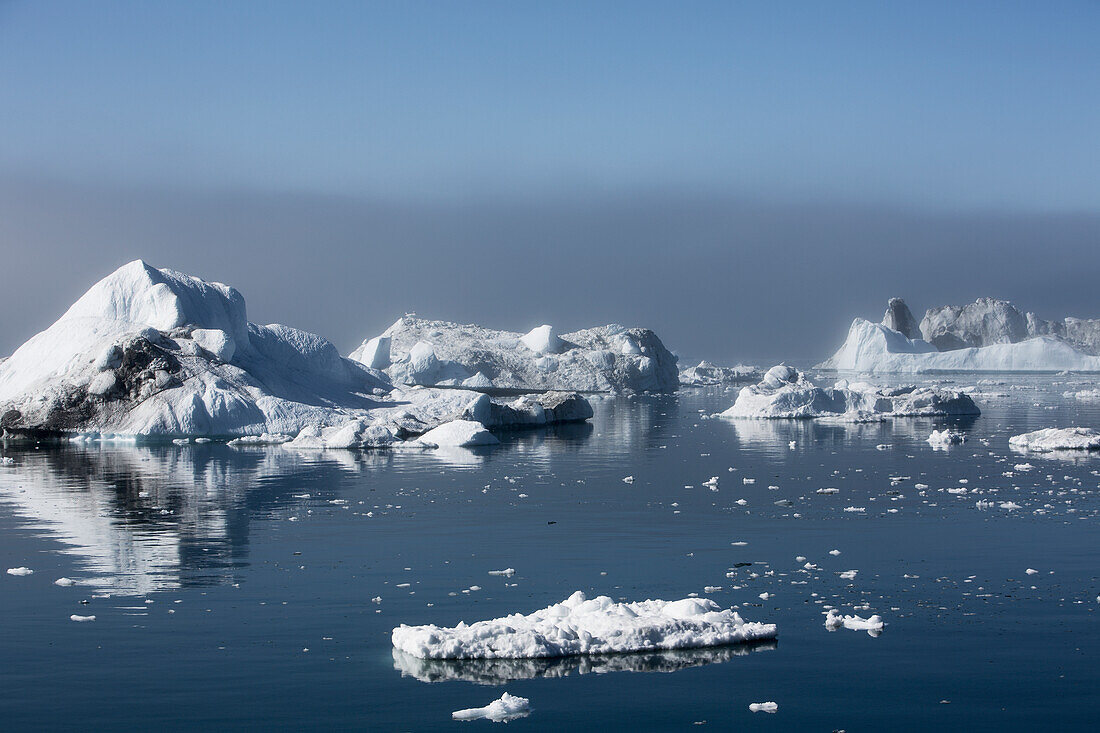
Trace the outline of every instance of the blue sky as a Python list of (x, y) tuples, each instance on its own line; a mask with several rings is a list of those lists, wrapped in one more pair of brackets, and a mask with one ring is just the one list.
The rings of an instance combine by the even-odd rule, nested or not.
[(90, 284), (133, 257), (232, 284), (245, 293), (253, 320), (297, 325), (330, 337), (346, 352), (406, 312), (518, 330), (549, 322), (563, 330), (610, 322), (654, 327), (670, 346), (693, 360), (824, 358), (841, 340), (853, 315), (879, 317), (889, 296), (905, 296), (916, 310), (988, 296), (1009, 298), (1044, 317), (1100, 317), (1094, 286), (1100, 274), (1100, 2), (666, 2), (73, 2), (0, 0), (0, 351), (6, 353), (51, 322)]
[(220, 186), (412, 197), (591, 190), (714, 189), (761, 195), (891, 201), (958, 207), (977, 205), (1092, 210), (1100, 203), (1100, 3), (747, 3), (392, 2), (388, 3), (4, 2), (0, 11), (0, 139), (0, 165), (68, 178), (205, 187)]

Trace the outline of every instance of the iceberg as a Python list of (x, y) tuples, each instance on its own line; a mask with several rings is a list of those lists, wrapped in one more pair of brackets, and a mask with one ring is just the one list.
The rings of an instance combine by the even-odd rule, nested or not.
[(1069, 428), (1047, 428), (1010, 437), (1009, 443), (1012, 448), (1025, 451), (1044, 452), (1078, 450), (1089, 451), (1100, 450), (1100, 432), (1091, 428), (1079, 427)]
[(679, 374), (679, 381), (682, 386), (698, 387), (727, 385), (759, 380), (762, 373), (758, 367), (739, 364), (731, 367), (719, 366), (703, 360), (698, 365), (681, 370)]
[(951, 371), (1023, 372), (1100, 371), (1100, 320), (1065, 319), (1061, 322), (1042, 321), (1032, 314), (1022, 315), (1011, 303), (986, 298), (964, 307), (947, 306), (928, 310), (917, 334), (911, 326), (911, 314), (900, 299), (892, 299), (883, 323), (876, 324), (861, 318), (855, 319), (842, 346), (817, 368), (876, 373), (917, 373)]
[[(448, 390), (420, 389), (396, 390), (384, 372), (361, 362), (341, 357), (334, 345), (320, 336), (279, 324), (261, 326), (247, 321), (245, 299), (236, 289), (135, 260), (96, 283), (50, 327), (30, 339), (0, 365), (0, 427), (5, 436), (97, 436), (101, 438), (184, 439), (198, 436), (231, 439), (257, 436), (266, 442), (283, 442), (294, 435), (330, 447), (374, 447), (392, 444), (457, 419), (473, 419), (488, 427), (532, 425), (591, 418), (591, 406), (578, 394), (532, 395), (524, 405), (505, 404)], [(372, 363), (382, 363), (383, 340), (376, 345)]]
[(678, 388), (677, 360), (651, 330), (610, 325), (557, 335), (551, 325), (542, 325), (525, 334), (418, 318), (410, 314), (399, 319), (380, 336), (365, 341), (348, 358), (376, 369), (383, 369), (396, 384), (460, 388), (481, 391), (499, 391), (640, 392), (672, 392)]
[(392, 631), (392, 642), (395, 649), (417, 658), (436, 659), (542, 658), (582, 655), (711, 647), (776, 637), (777, 629), (774, 624), (746, 622), (734, 610), (722, 609), (710, 599), (688, 598), (671, 602), (652, 600), (630, 603), (617, 603), (605, 595), (588, 600), (583, 592), (577, 591), (564, 601), (527, 615), (519, 614), (447, 628), (432, 625), (416, 626), (401, 625)]
[(964, 416), (979, 415), (980, 411), (971, 398), (963, 392), (927, 387), (904, 386), (893, 388), (881, 388), (862, 382), (838, 381), (832, 388), (818, 387), (805, 374), (790, 366), (778, 365), (768, 370), (759, 384), (742, 387), (733, 406), (721, 413), (721, 417), (730, 418), (798, 419), (831, 418), (857, 422), (881, 420), (888, 417)]

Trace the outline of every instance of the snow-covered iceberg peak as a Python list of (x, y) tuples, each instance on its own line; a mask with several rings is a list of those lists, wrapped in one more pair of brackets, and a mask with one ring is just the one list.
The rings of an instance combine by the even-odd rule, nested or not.
[(364, 409), (375, 404), (371, 396), (390, 391), (384, 376), (341, 357), (333, 345), (322, 337), (280, 325), (260, 326), (248, 323), (244, 298), (235, 289), (169, 270), (159, 270), (139, 260), (126, 264), (91, 287), (51, 327), (31, 338), (0, 366), (0, 427), (9, 432), (93, 432), (135, 435), (231, 435), (296, 432), (307, 422), (322, 422), (333, 417), (334, 407)]
[(477, 390), (569, 391), (592, 392), (631, 391), (675, 391), (678, 385), (676, 359), (651, 330), (613, 325), (587, 329), (558, 336), (550, 325), (538, 326), (525, 334), (420, 318), (408, 314), (397, 321), (379, 337), (364, 342), (349, 357), (383, 370), (398, 384), (463, 388)]
[(760, 383), (742, 388), (733, 406), (720, 415), (729, 418), (800, 418), (841, 417), (855, 421), (878, 420), (888, 417), (968, 415), (979, 415), (980, 411), (969, 396), (962, 392), (926, 387), (907, 386), (894, 388), (882, 388), (863, 382), (838, 381), (832, 388), (817, 387), (805, 374), (790, 366), (778, 365), (768, 370)]
[(394, 648), (416, 657), (427, 659), (539, 658), (579, 655), (698, 648), (774, 638), (778, 632), (776, 625), (744, 621), (736, 611), (722, 608), (709, 599), (689, 598), (671, 602), (652, 600), (630, 603), (617, 603), (605, 595), (590, 599), (578, 590), (564, 601), (527, 615), (519, 614), (447, 628), (433, 625), (396, 627), (391, 634)]

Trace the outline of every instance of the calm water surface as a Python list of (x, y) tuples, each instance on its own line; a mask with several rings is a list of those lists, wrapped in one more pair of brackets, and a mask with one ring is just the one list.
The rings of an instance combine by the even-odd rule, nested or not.
[[(1100, 424), (1100, 405), (1062, 396), (1090, 385), (1071, 377), (993, 378), (982, 385), (972, 375), (952, 381), (980, 392), (981, 418), (958, 422), (912, 419), (865, 425), (707, 419), (733, 402), (735, 391), (702, 389), (669, 396), (599, 399), (592, 424), (511, 434), (495, 449), (396, 453), (302, 453), (276, 448), (235, 449), (224, 445), (48, 447), (3, 445), (16, 465), (0, 467), (0, 567), (32, 567), (33, 576), (0, 575), (0, 719), (5, 730), (455, 730), (494, 724), (452, 722), (451, 711), (487, 704), (505, 691), (530, 698), (533, 712), (508, 729), (683, 729), (697, 723), (721, 730), (986, 731), (1093, 729), (1100, 710), (1098, 530), (1100, 456), (1022, 456), (1007, 449), (1009, 435), (1041, 427)], [(424, 662), (393, 654), (388, 635), (397, 623), (453, 624), (546, 607), (577, 590), (629, 600), (706, 595), (751, 619), (779, 624), (779, 642), (748, 647), (544, 662)], [(881, 636), (823, 627), (825, 605), (888, 621)], [(924, 441), (931, 430), (946, 424), (968, 433), (966, 444), (936, 451)], [(748, 712), (749, 702), (777, 701), (775, 715)], [(96, 615), (94, 623), (73, 623), (69, 614)], [(487, 574), (508, 567), (518, 571), (510, 578)], [(717, 491), (702, 483), (717, 475)]]

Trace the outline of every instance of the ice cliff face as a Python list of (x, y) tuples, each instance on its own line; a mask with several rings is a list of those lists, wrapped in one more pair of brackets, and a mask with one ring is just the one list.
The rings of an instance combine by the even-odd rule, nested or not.
[(817, 387), (806, 375), (790, 366), (778, 365), (769, 370), (759, 384), (742, 388), (733, 406), (721, 414), (727, 418), (840, 418), (856, 421), (880, 420), (886, 417), (935, 416), (962, 416), (979, 415), (980, 411), (969, 396), (961, 392), (934, 388), (909, 386), (887, 389), (860, 382), (839, 381), (831, 388)]
[(917, 322), (902, 298), (890, 298), (886, 312), (882, 321), (882, 325), (889, 329), (899, 332), (908, 339), (916, 339), (922, 336)]
[(1012, 302), (988, 298), (981, 298), (973, 303), (963, 306), (944, 306), (928, 309), (919, 329), (924, 338), (942, 351), (999, 344), (1019, 343), (1028, 339), (1043, 336), (1066, 342), (1078, 351), (1090, 355), (1100, 354), (1100, 319), (1081, 319), (1068, 317), (1060, 321), (1049, 321), (1040, 318), (1033, 313), (1022, 313)]
[[(0, 364), (0, 427), (6, 435), (102, 434), (149, 437), (198, 436), (228, 437), (269, 434), (294, 436), (304, 431), (344, 430), (347, 445), (380, 445), (392, 443), (475, 412), (494, 426), (515, 422), (555, 421), (559, 405), (518, 410), (471, 401), (470, 395), (444, 395), (433, 389), (394, 394), (386, 375), (343, 357), (330, 342), (319, 336), (279, 324), (263, 326), (247, 322), (244, 297), (231, 287), (133, 261), (97, 283), (48, 329), (36, 335)], [(563, 406), (561, 412), (578, 416), (592, 413), (586, 403)]]
[(349, 358), (381, 369), (398, 384), (461, 387), (477, 390), (505, 389), (538, 391), (553, 390), (592, 392), (629, 391), (673, 392), (678, 386), (676, 359), (651, 330), (611, 325), (558, 335), (546, 324), (525, 334), (423, 319), (408, 315), (398, 320), (380, 336), (364, 342)]
[(1030, 313), (1025, 315), (1007, 301), (982, 299), (963, 307), (951, 306), (929, 309), (919, 328), (925, 338), (910, 337), (890, 325), (905, 326), (906, 320), (893, 299), (882, 324), (874, 324), (859, 318), (854, 320), (844, 343), (830, 359), (820, 364), (818, 368), (872, 372), (916, 373), (934, 371), (1100, 371), (1100, 322), (1068, 318), (1063, 321), (1045, 321)]
[(941, 351), (1019, 342), (1029, 337), (1028, 318), (1010, 302), (988, 298), (980, 298), (974, 303), (963, 306), (943, 306), (929, 309), (920, 325), (920, 331), (924, 339)]

